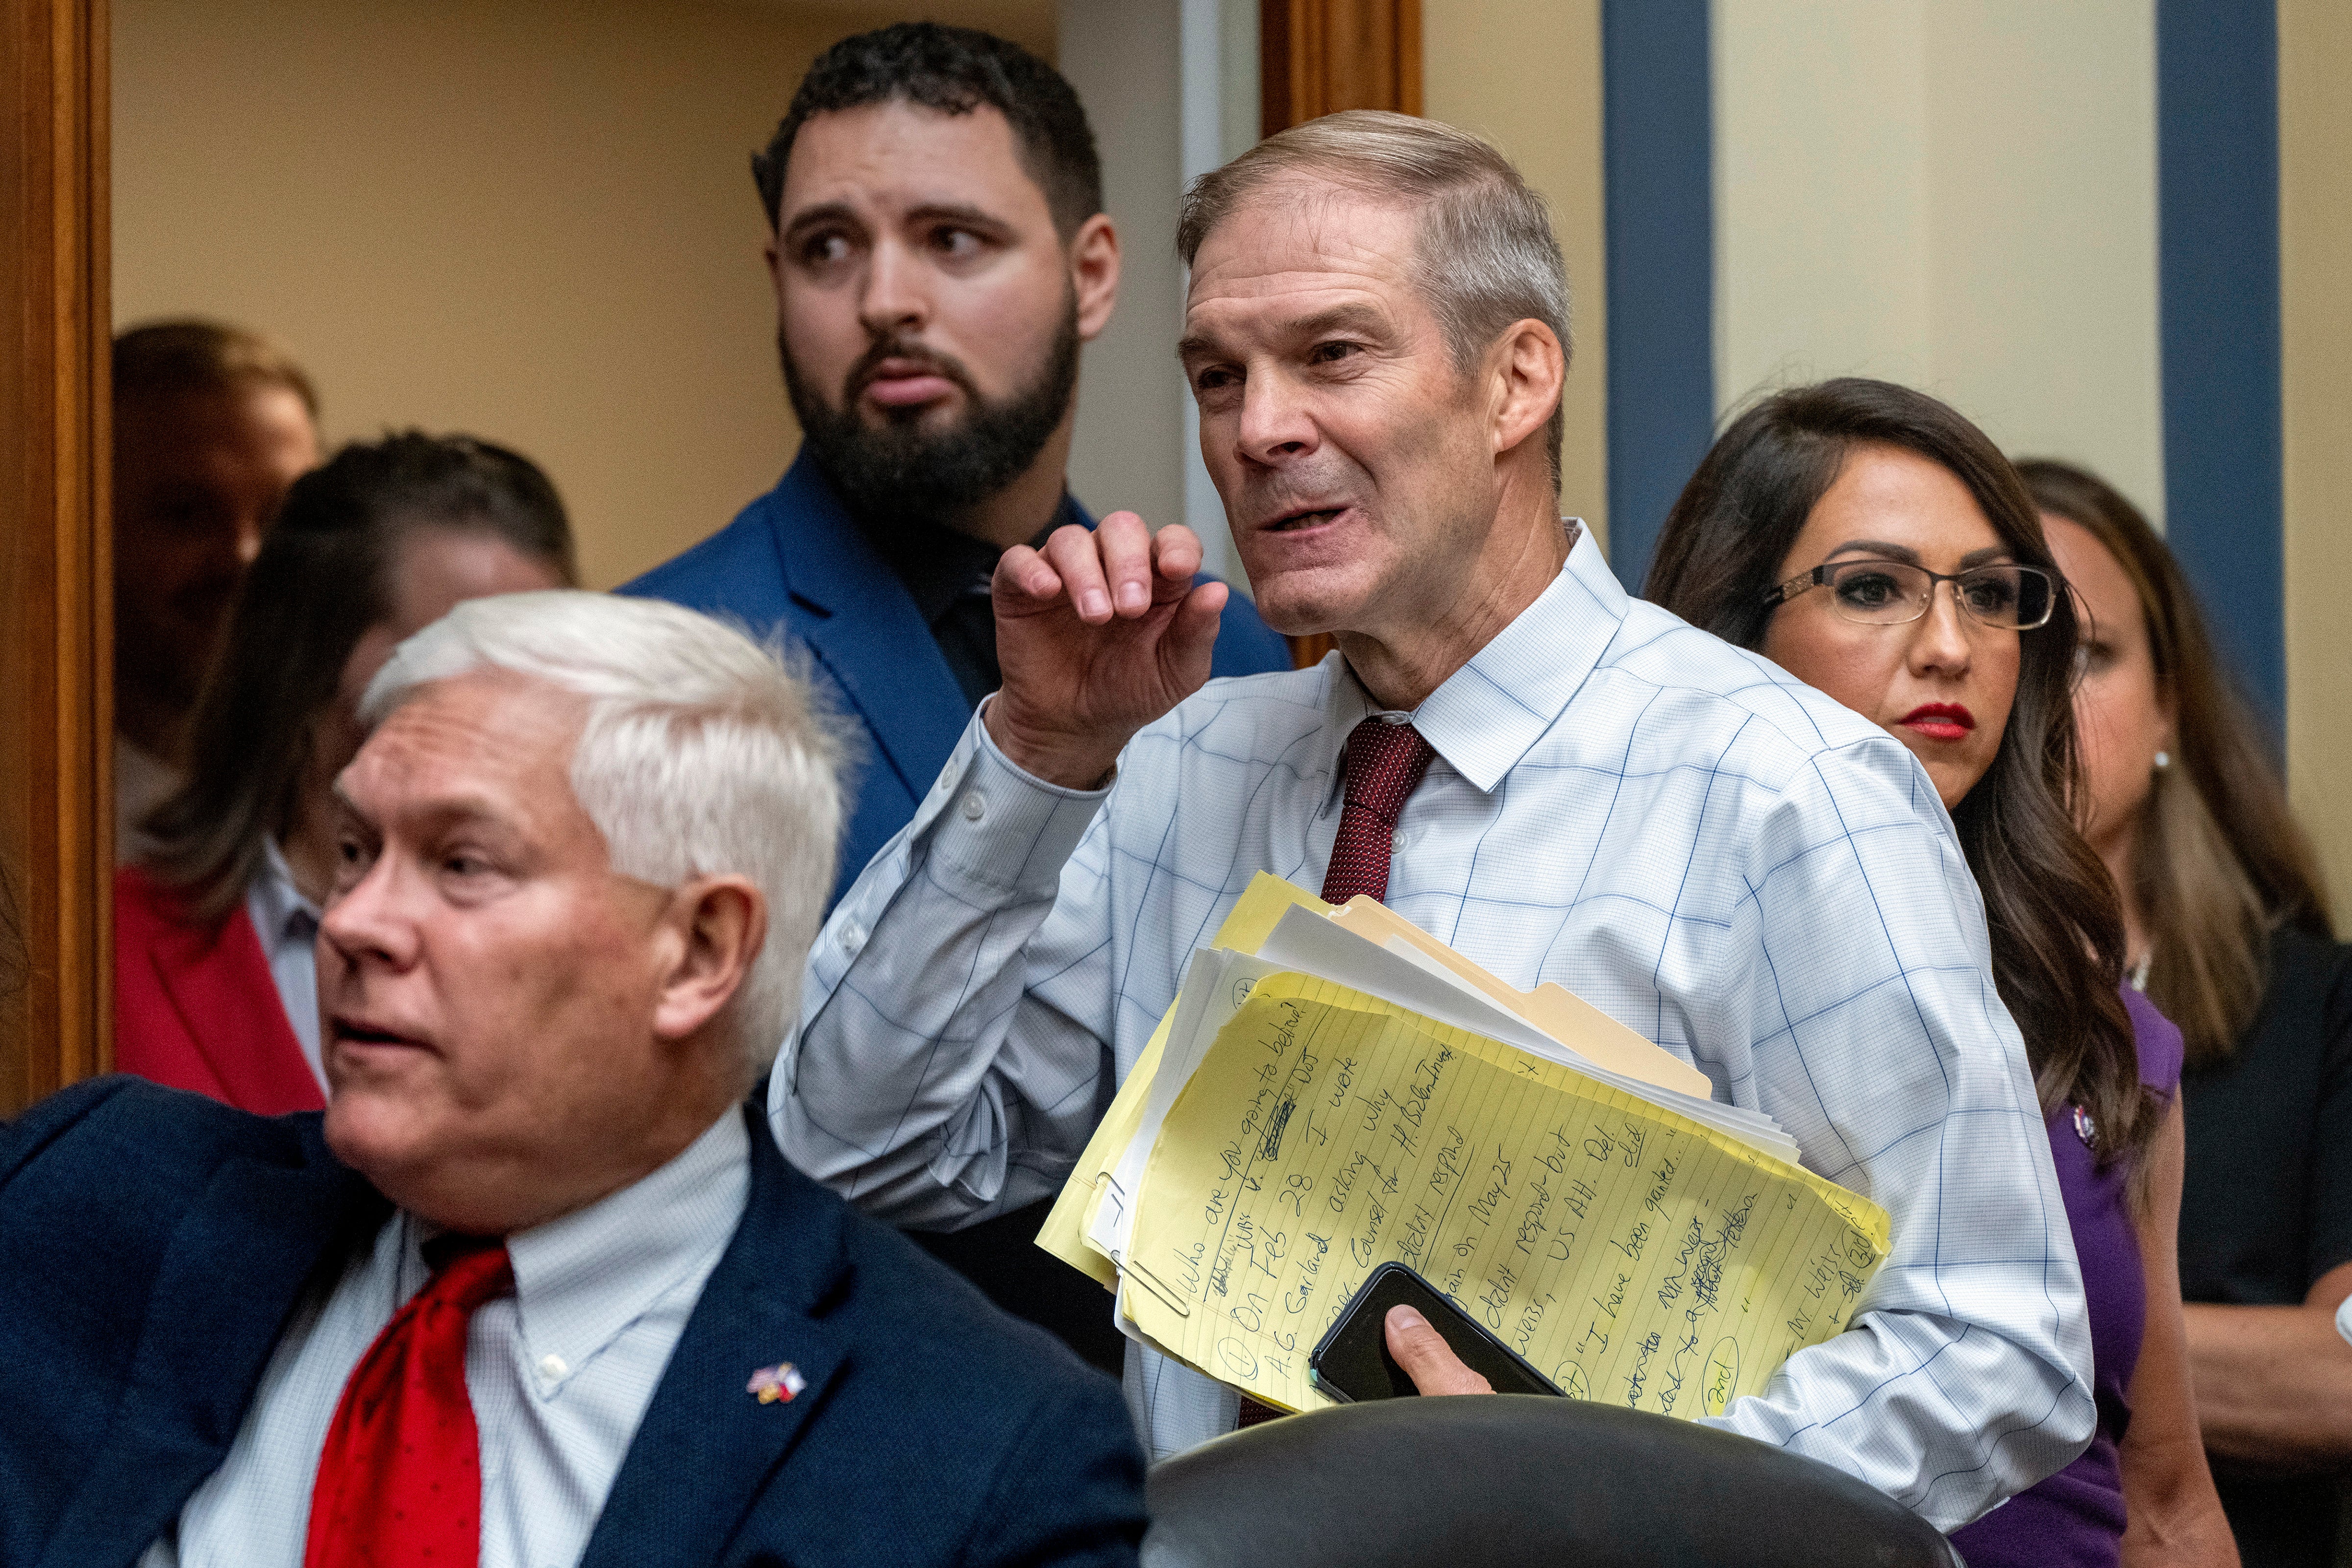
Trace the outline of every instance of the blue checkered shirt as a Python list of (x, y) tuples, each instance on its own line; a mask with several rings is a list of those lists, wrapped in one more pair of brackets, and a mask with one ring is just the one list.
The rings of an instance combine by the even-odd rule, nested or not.
[[(2021, 1037), (1995, 994), (1980, 897), (1931, 784), (1898, 741), (1774, 667), (1626, 595), (1587, 536), (1543, 595), (1410, 716), (1438, 754), (1398, 823), (1388, 905), (1520, 988), (1554, 980), (1697, 1067), (1721, 1099), (1769, 1112), (1799, 1141), (1809, 1166), (1891, 1211), (1894, 1248), (1846, 1332), (1796, 1355), (1763, 1393), (1734, 1403), (1717, 1424), (1831, 1463), (1949, 1530), (2071, 1461), (2092, 1434), (2091, 1352), (2078, 1268)], [(1338, 831), (1341, 742), (1376, 706), (1337, 654), (1310, 670), (1213, 682), (1131, 742), (1108, 792), (1058, 789), (1013, 767), (975, 720), (913, 821), (878, 854), (833, 915), (813, 952), (802, 1026), (772, 1082), (771, 1117), (788, 1155), (867, 1209), (903, 1223), (952, 1226), (1055, 1192), (1179, 987), (1183, 969), (1258, 869), (1317, 887)], [(1232, 1426), (1234, 1393), (1153, 1353), (1130, 1348), (1127, 1392), (1155, 1458)]]

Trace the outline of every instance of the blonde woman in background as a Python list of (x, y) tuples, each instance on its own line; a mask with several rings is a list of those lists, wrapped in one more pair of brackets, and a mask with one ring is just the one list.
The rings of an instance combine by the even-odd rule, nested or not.
[(2314, 851), (2294, 818), (2264, 736), (2220, 669), (2186, 578), (2145, 517), (2095, 475), (2059, 462), (2030, 459), (2018, 465), (2042, 515), (2048, 542), (2086, 616), (2076, 716), (2087, 784), (2084, 829), (2122, 890), (2128, 973), (2185, 1035), (2188, 1132), (2179, 1257), (2195, 1401), (2221, 1494), (2247, 1568), (2336, 1562), (2339, 1478), (2352, 1459), (2352, 1352), (2334, 1325), (2352, 1289), (2352, 950), (2336, 942)]

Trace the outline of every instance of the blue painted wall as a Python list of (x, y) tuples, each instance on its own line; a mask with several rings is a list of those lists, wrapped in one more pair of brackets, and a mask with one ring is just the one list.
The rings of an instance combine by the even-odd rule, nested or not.
[(1708, 0), (1604, 0), (1602, 14), (1607, 323), (1607, 421), (1611, 560), (1621, 581), (1638, 593), (1663, 519), (1713, 437), (1713, 220)]
[(2160, 324), (2168, 538), (2205, 602), (2217, 637), (2242, 683), (2282, 735), (2285, 703), (2276, 10), (2273, 0), (2158, 0)]

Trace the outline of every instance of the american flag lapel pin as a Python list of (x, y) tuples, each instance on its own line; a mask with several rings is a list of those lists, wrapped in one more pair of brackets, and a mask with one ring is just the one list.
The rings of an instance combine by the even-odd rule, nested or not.
[(754, 1395), (763, 1405), (790, 1401), (803, 1391), (806, 1385), (804, 1377), (793, 1363), (787, 1362), (755, 1370), (747, 1384), (747, 1392)]

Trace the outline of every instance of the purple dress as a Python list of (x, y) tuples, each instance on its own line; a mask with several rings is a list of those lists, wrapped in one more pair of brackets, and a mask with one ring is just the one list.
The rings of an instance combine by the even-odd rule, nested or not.
[[(2098, 1422), (2088, 1448), (2073, 1463), (1950, 1537), (1970, 1568), (2013, 1564), (2116, 1568), (2126, 1519), (2117, 1447), (2130, 1419), (2128, 1391), (2142, 1342), (2146, 1310), (2146, 1279), (2128, 1205), (2126, 1170), (2120, 1163), (2098, 1169), (2071, 1107), (2063, 1107), (2046, 1119), (2056, 1171), (2082, 1271), (2095, 1359), (2094, 1384)], [(2141, 1082), (2169, 1101), (2178, 1089), (2184, 1052), (2179, 1030), (2139, 994), (2126, 987), (2123, 994), (2133, 1025)]]

